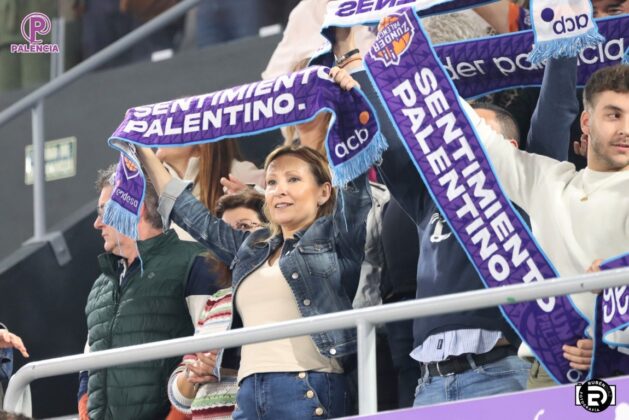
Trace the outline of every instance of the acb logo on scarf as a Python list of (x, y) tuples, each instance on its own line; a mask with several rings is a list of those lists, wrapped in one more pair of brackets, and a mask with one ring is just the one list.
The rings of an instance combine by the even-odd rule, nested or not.
[(590, 19), (586, 13), (573, 16), (559, 16), (555, 21), (555, 12), (550, 8), (546, 8), (541, 11), (541, 16), (542, 20), (548, 23), (552, 23), (552, 28), (554, 33), (560, 35), (572, 32), (574, 32), (587, 27)]
[(399, 64), (401, 56), (408, 50), (414, 34), (414, 30), (407, 16), (403, 14), (394, 14), (383, 19), (378, 28), (379, 32), (377, 38), (374, 42), (370, 52), (373, 59), (381, 61), (387, 66)]

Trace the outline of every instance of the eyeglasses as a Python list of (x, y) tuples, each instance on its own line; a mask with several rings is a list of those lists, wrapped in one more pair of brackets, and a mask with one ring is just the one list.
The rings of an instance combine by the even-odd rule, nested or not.
[(261, 226), (261, 224), (256, 222), (250, 221), (252, 220), (242, 219), (244, 220), (240, 220), (233, 225), (233, 227), (237, 230), (243, 231), (247, 231), (252, 230)]

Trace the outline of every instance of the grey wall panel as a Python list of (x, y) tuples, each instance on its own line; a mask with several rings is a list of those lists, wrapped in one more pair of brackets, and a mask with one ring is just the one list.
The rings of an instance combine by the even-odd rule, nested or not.
[[(0, 320), (22, 338), (30, 354), (30, 358), (26, 360), (16, 352), (15, 357), (14, 371), (27, 362), (41, 360), (83, 352), (87, 335), (84, 311), (87, 295), (99, 273), (96, 257), (102, 250), (102, 239), (92, 226), (95, 216), (96, 201), (94, 199), (53, 228), (62, 231), (73, 261), (60, 268), (49, 245), (31, 245), (23, 247), (0, 262)], [(74, 374), (35, 381), (32, 386), (34, 417), (45, 418), (76, 413), (76, 396), (78, 388), (78, 375)]]
[[(106, 146), (106, 140), (122, 120), (124, 113), (129, 107), (214, 91), (258, 79), (280, 37), (276, 36), (267, 38), (250, 38), (200, 50), (186, 51), (169, 60), (156, 63), (141, 63), (91, 74), (53, 95), (45, 103), (45, 120), (46, 140), (77, 136), (77, 175), (72, 178), (48, 182), (46, 186), (47, 225), (51, 225), (95, 196), (93, 186), (96, 170), (116, 161), (116, 154)], [(0, 229), (3, 233), (0, 239), (0, 258), (7, 255), (32, 236), (32, 187), (24, 185), (24, 147), (31, 142), (30, 113), (26, 113), (0, 128), (0, 141), (2, 145), (0, 156), (3, 181), (0, 185), (1, 204), (0, 209)], [(278, 132), (260, 136), (260, 141), (240, 141), (241, 149), (247, 158), (260, 163), (271, 146), (281, 140)], [(17, 92), (0, 95), (0, 109), (5, 108), (28, 92)]]

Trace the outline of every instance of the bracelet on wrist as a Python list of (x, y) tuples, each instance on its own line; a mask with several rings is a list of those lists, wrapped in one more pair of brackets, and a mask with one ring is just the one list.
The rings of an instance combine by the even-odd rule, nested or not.
[(338, 67), (343, 68), (347, 66), (349, 64), (356, 61), (361, 61), (362, 59), (362, 57), (360, 56), (356, 56), (346, 60), (342, 63), (338, 65)]
[(353, 56), (360, 53), (359, 49), (355, 48), (342, 55), (341, 56), (336, 58), (336, 62), (337, 66), (342, 67), (343, 63)]

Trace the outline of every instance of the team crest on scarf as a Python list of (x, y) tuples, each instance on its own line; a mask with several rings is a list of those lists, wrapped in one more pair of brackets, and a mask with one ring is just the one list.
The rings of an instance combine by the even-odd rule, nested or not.
[(370, 53), (373, 59), (383, 62), (387, 66), (400, 64), (400, 58), (408, 49), (414, 34), (414, 29), (406, 14), (394, 14), (383, 19), (380, 24), (378, 29), (380, 34), (374, 43)]
[(128, 158), (127, 157), (123, 157), (124, 161), (124, 165), (122, 167), (124, 171), (126, 178), (130, 180), (138, 176), (140, 176), (137, 165)]

